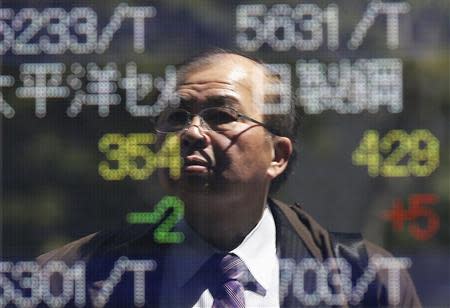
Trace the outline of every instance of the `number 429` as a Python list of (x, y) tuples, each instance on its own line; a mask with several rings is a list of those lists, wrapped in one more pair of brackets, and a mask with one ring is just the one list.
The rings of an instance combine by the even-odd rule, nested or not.
[(418, 129), (413, 131), (409, 134), (403, 130), (390, 130), (384, 137), (380, 138), (379, 133), (375, 130), (370, 130), (366, 131), (359, 145), (352, 154), (352, 160), (354, 165), (361, 166), (367, 165), (369, 175), (375, 177), (380, 175), (386, 177), (396, 177), (415, 176), (420, 177), (429, 176), (439, 165), (439, 140), (428, 130)]

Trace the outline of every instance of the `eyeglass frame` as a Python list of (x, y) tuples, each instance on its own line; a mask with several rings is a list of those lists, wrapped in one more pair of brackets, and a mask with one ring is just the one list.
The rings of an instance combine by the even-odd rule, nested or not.
[(274, 135), (278, 135), (270, 128), (265, 124), (251, 117), (239, 112), (235, 109), (231, 107), (227, 106), (219, 106), (217, 107), (209, 107), (201, 110), (197, 113), (193, 113), (183, 108), (174, 108), (174, 110), (181, 110), (186, 112), (189, 116), (189, 120), (183, 128), (175, 131), (169, 132), (162, 131), (158, 130), (157, 125), (157, 117), (154, 121), (155, 127), (155, 131), (162, 134), (176, 133), (187, 129), (192, 123), (193, 118), (196, 116), (200, 116), (201, 123), (206, 124), (207, 127), (203, 126), (206, 130), (217, 132), (223, 132), (221, 131), (217, 131), (211, 128), (201, 115), (202, 112), (209, 109), (228, 109), (236, 113), (238, 118), (234, 121), (238, 121), (241, 118), (245, 119), (254, 123), (255, 123), (264, 128), (270, 133)]

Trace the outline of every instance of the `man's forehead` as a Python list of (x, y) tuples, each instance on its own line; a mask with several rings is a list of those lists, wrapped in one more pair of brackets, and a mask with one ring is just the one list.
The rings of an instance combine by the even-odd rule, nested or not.
[(227, 97), (238, 102), (244, 99), (247, 101), (254, 101), (255, 96), (261, 93), (264, 80), (264, 69), (262, 65), (249, 59), (236, 55), (226, 55), (215, 56), (206, 63), (187, 70), (183, 75), (179, 81), (177, 90), (180, 95), (188, 100), (205, 100), (208, 98)]
[(222, 54), (217, 54), (208, 56), (202, 59), (200, 59), (191, 64), (186, 65), (182, 70), (186, 70), (182, 77), (181, 83), (187, 83), (193, 81), (207, 81), (213, 78), (219, 81), (218, 77), (223, 77), (223, 80), (244, 83), (250, 81), (255, 74), (257, 75), (262, 73), (264, 68), (261, 64), (250, 59), (236, 54), (231, 54), (226, 53)]

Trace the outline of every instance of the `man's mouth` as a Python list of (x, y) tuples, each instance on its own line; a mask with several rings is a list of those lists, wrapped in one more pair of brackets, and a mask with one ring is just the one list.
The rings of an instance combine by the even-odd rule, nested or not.
[(184, 158), (183, 171), (190, 174), (199, 174), (208, 173), (211, 168), (211, 164), (205, 159), (202, 157), (191, 155)]

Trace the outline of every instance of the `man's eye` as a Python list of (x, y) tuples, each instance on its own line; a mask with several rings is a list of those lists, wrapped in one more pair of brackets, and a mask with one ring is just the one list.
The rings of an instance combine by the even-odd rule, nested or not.
[(232, 114), (229, 112), (222, 110), (210, 110), (212, 111), (208, 111), (203, 114), (203, 119), (209, 124), (217, 125), (229, 123), (235, 121), (236, 121), (236, 116)]
[(186, 112), (182, 111), (178, 110), (180, 111), (174, 111), (167, 116), (167, 120), (166, 121), (170, 124), (185, 124), (188, 118), (188, 114)]

